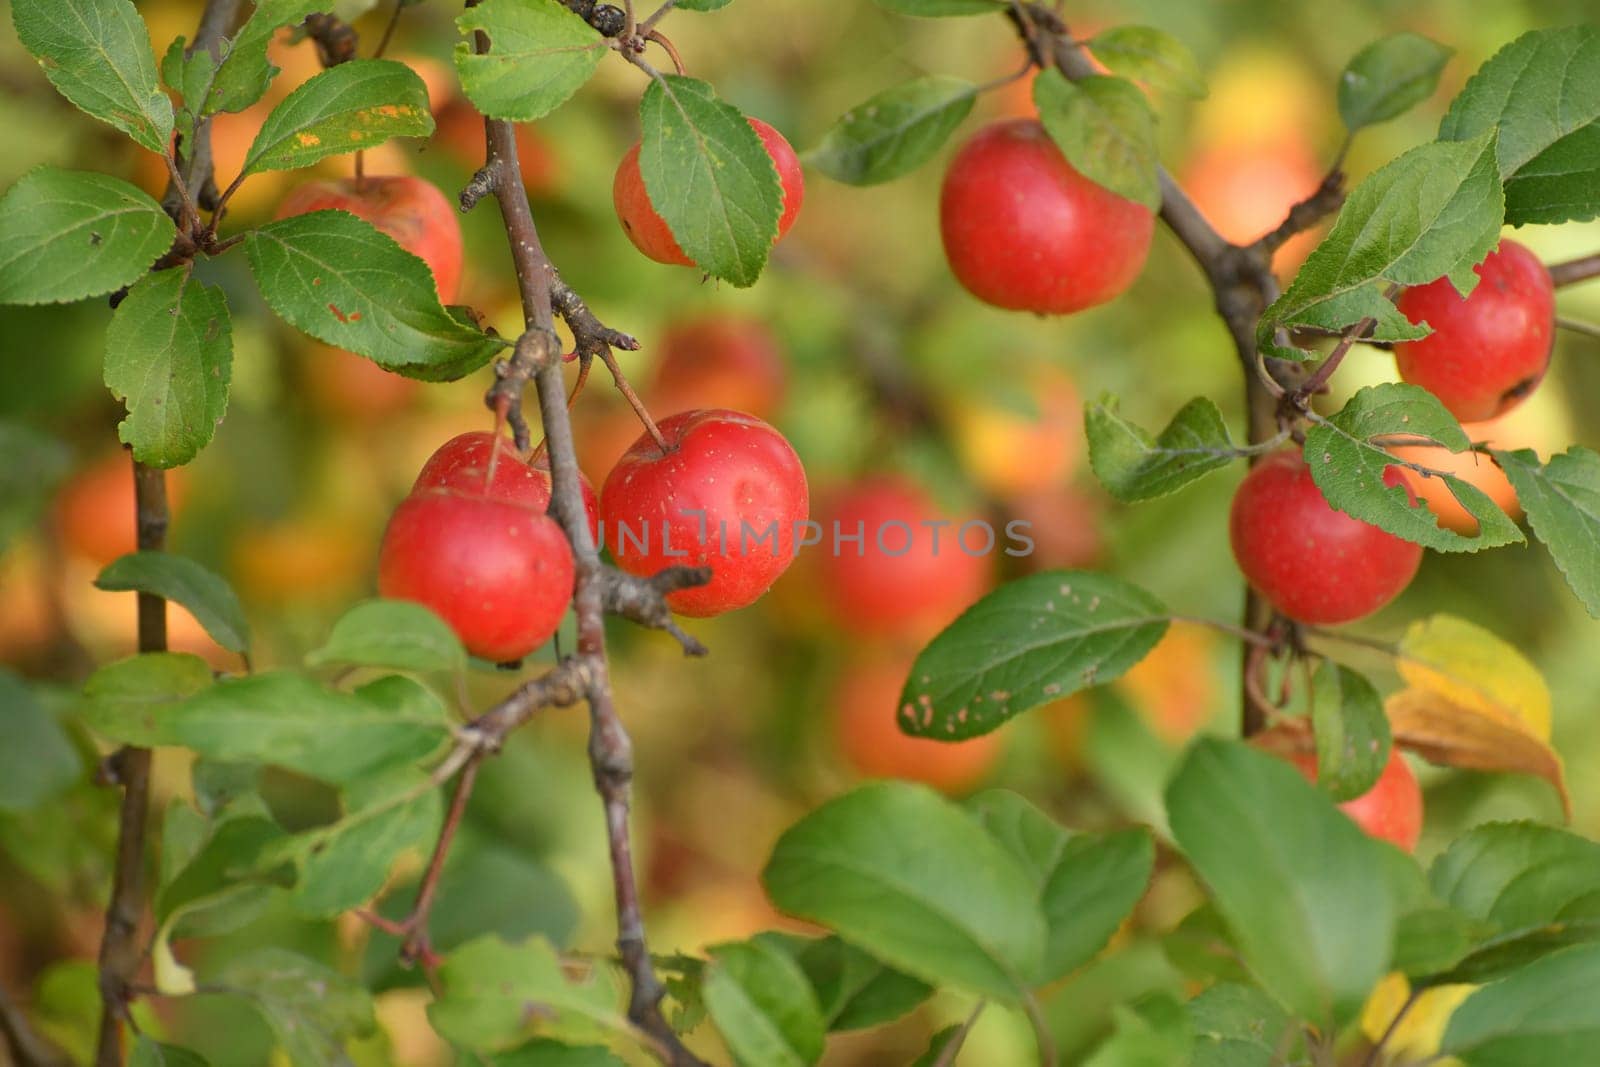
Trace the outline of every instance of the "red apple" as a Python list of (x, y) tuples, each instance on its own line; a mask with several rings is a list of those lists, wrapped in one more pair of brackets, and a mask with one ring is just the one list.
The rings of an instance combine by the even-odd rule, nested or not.
[[(1408, 852), (1414, 851), (1420, 836), (1423, 820), (1423, 802), (1421, 790), (1413, 772), (1398, 749), (1393, 749), (1381, 775), (1369, 791), (1337, 806), (1370, 836), (1392, 843)], [(1309, 781), (1317, 781), (1317, 762), (1315, 753), (1298, 753), (1291, 757), (1292, 762)]]
[[(542, 452), (531, 463), (518, 453), (511, 439), (486, 432), (470, 432), (461, 434), (445, 442), (425, 463), (413, 485), (412, 493), (433, 489), (445, 489), (521, 505), (543, 513), (548, 511), (552, 483), (547, 454)], [(598, 544), (598, 498), (589, 480), (580, 473), (580, 485), (592, 535)]]

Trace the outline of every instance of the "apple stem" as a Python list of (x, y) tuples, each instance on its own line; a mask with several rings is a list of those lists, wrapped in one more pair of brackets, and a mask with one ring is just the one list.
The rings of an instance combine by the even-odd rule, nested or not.
[(1559, 288), (1591, 279), (1600, 276), (1600, 253), (1595, 253), (1580, 258), (1551, 265), (1548, 269), (1554, 287)]
[(1558, 316), (1555, 321), (1556, 327), (1594, 338), (1600, 338), (1600, 325), (1581, 320)]

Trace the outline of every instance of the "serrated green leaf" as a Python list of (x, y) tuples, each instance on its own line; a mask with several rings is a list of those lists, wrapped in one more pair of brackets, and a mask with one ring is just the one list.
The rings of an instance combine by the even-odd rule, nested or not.
[(568, 980), (554, 948), (539, 937), (514, 946), (492, 936), (469, 943), (449, 955), (438, 973), (445, 992), (426, 1009), (431, 1024), (448, 1040), (471, 1049), (490, 1051), (505, 1048), (535, 1033), (563, 1040), (587, 1040), (608, 1033), (630, 1033), (630, 1025), (617, 1006), (617, 994), (608, 968), (600, 965), (584, 982)]
[(430, 609), (414, 602), (394, 600), (372, 600), (356, 605), (337, 620), (325, 644), (307, 656), (305, 661), (312, 666), (344, 664), (423, 672), (460, 670), (466, 666), (466, 654), (455, 632)]
[(69, 302), (110, 292), (137, 280), (171, 246), (177, 228), (155, 200), (129, 183), (106, 175), (45, 167), (27, 173), (0, 198), (0, 303), (27, 304)]
[(1600, 978), (1600, 945), (1575, 946), (1541, 959), (1472, 994), (1452, 1014), (1441, 1043), (1441, 1051), (1469, 1067), (1530, 1067), (1567, 1062), (1582, 1062), (1600, 1042), (1600, 998), (1593, 995)]
[(481, 367), (509, 346), (448, 312), (440, 304), (433, 276), (427, 265), (370, 224), (344, 211), (318, 211), (269, 223), (248, 233), (244, 246), (263, 298), (283, 320), (323, 342), (358, 353), (399, 374), (428, 381), (455, 380)]
[(718, 100), (709, 83), (667, 74), (649, 84), (639, 106), (643, 130), (639, 166), (649, 199), (687, 255), (704, 270), (739, 287), (748, 287), (759, 277), (775, 239), (784, 200), (776, 169), (754, 129), (737, 109)]
[(879, 1025), (901, 1017), (926, 1000), (933, 991), (928, 984), (891, 968), (836, 936), (794, 940), (787, 946), (810, 982), (818, 999), (826, 1027), (830, 1031), (847, 1031)]
[(992, 731), (1016, 715), (1088, 687), (1113, 681), (1141, 659), (1166, 632), (1167, 610), (1150, 594), (1114, 576), (1092, 572), (1048, 571), (1010, 582), (978, 601), (932, 641), (918, 657), (900, 696), (898, 721), (905, 734), (957, 741)]
[(770, 897), (781, 910), (835, 929), (842, 937), (901, 970), (922, 979), (1015, 1002), (1039, 966), (1046, 927), (1031, 882), (1012, 857), (957, 806), (927, 788), (902, 782), (881, 782), (861, 787), (819, 807), (784, 832), (761, 877)]
[(365, 59), (345, 62), (326, 70), (299, 86), (267, 116), (245, 157), (241, 174), (304, 168), (326, 157), (373, 147), (395, 137), (431, 135), (434, 128), (426, 87), (416, 72), (396, 61)]
[(992, 790), (973, 797), (966, 804), (993, 837), (1009, 851), (1033, 880), (1048, 931), (1042, 961), (1032, 984), (1040, 987), (1067, 975), (1092, 959), (1106, 944), (1147, 889), (1154, 862), (1154, 845), (1146, 830), (1132, 830), (1101, 835), (1076, 834), (1064, 828), (1017, 794), (1002, 790)]
[(1556, 828), (1524, 822), (1487, 824), (1468, 831), (1436, 859), (1428, 874), (1430, 883), (1439, 900), (1474, 923), (1469, 950), (1438, 980), (1450, 982), (1482, 982), (1504, 974), (1557, 949), (1576, 942), (1600, 940), (1600, 844)]
[[(203, 100), (190, 100), (186, 95), (185, 102), (198, 115), (242, 111), (261, 98), (278, 70), (268, 59), (268, 47), (280, 27), (300, 22), (306, 15), (326, 8), (326, 0), (260, 0), (249, 18), (228, 43)], [(340, 15), (348, 21), (355, 16)]]
[(363, 686), (353, 694), (325, 688), (305, 676), (282, 671), (223, 680), (169, 710), (156, 722), (156, 743), (186, 747), (214, 759), (269, 763), (333, 782), (349, 782), (385, 767), (418, 761), (438, 750), (450, 735), (447, 711), (440, 699), (412, 680), (392, 675)]
[(1536, 537), (1545, 544), (1568, 582), (1591, 616), (1600, 618), (1600, 453), (1575, 445), (1540, 467), (1537, 454), (1530, 450), (1491, 452), (1510, 480)]
[(1285, 358), (1304, 359), (1306, 352), (1277, 344), (1275, 334), (1281, 328), (1311, 327), (1339, 332), (1368, 318), (1375, 320), (1372, 339), (1395, 341), (1425, 336), (1427, 329), (1413, 325), (1384, 294), (1388, 285), (1421, 285), (1448, 275), (1457, 289), (1465, 296), (1478, 281), (1472, 268), (1499, 244), (1505, 200), (1498, 176), (1491, 133), (1457, 143), (1431, 143), (1408, 151), (1365, 179), (1350, 193), (1330, 233), (1310, 255), (1287, 290), (1263, 314), (1257, 336), (1264, 350)]
[(0, 811), (26, 811), (67, 790), (82, 775), (83, 763), (63, 728), (52, 712), (42, 705), (22, 679), (6, 669), (0, 667)]
[(161, 75), (166, 84), (178, 94), (179, 102), (175, 112), (175, 127), (179, 146), (189, 143), (194, 134), (200, 115), (199, 109), (209, 94), (217, 73), (217, 62), (207, 49), (197, 49), (190, 55), (184, 37), (180, 36), (173, 40), (161, 62)]
[(157, 1042), (142, 1033), (136, 1039), (128, 1061), (129, 1067), (207, 1067), (207, 1061), (199, 1054), (191, 1050)]
[(1337, 802), (1347, 801), (1366, 793), (1376, 783), (1388, 761), (1392, 739), (1380, 695), (1365, 677), (1326, 660), (1314, 676), (1312, 716), (1317, 756), (1317, 783)]
[(1300, 1063), (1304, 1052), (1304, 1038), (1295, 1021), (1265, 991), (1238, 983), (1224, 982), (1210, 987), (1189, 1002), (1188, 1010), (1194, 1035), (1194, 1048), (1189, 1067), (1277, 1067), (1281, 1064)]
[(1353, 131), (1397, 117), (1433, 93), (1444, 67), (1454, 50), (1419, 34), (1404, 31), (1375, 40), (1355, 55), (1342, 72), (1338, 87), (1338, 108), (1346, 127)]
[(1496, 136), (1499, 171), (1505, 183), (1506, 221), (1513, 224), (1552, 223), (1593, 218), (1600, 210), (1600, 55), (1600, 30), (1590, 24), (1530, 31), (1502, 49), (1469, 80), (1440, 124), (1440, 140), (1455, 141), (1486, 134)]
[(1383, 861), (1384, 845), (1368, 837), (1288, 763), (1239, 743), (1207, 738), (1193, 746), (1167, 791), (1167, 813), (1175, 839), (1213, 895), (1248, 966), (1274, 997), (1303, 1019), (1324, 1023), (1351, 1019), (1387, 967), (1397, 911), (1389, 886), (1371, 874)]
[(1072, 167), (1098, 185), (1156, 211), (1161, 204), (1161, 195), (1157, 172), (1159, 163), (1155, 116), (1146, 98), (1135, 86), (1121, 78), (1096, 75), (1070, 82), (1054, 68), (1042, 71), (1034, 80), (1033, 98), (1044, 127)]
[(1103, 65), (1114, 73), (1149, 85), (1154, 88), (1194, 99), (1205, 98), (1208, 90), (1198, 62), (1190, 50), (1172, 35), (1151, 26), (1125, 25), (1112, 28), (1096, 35), (1087, 44), (1088, 49)]
[(977, 87), (966, 80), (945, 76), (928, 76), (912, 80), (878, 94), (845, 113), (806, 157), (808, 163), (837, 180), (858, 186), (889, 181), (911, 171), (933, 156), (972, 109), (977, 97)]
[[(463, 91), (482, 113), (495, 118), (522, 121), (539, 119), (566, 101), (591, 77), (609, 45), (599, 32), (558, 0), (487, 0), (456, 18), (457, 28), (468, 40), (456, 44), (455, 63)], [(492, 44), (489, 54), (476, 54), (470, 40), (474, 31), (486, 32)]]
[(156, 61), (145, 24), (130, 0), (17, 0), (10, 6), (18, 37), (60, 93), (83, 111), (125, 132), (140, 145), (159, 154), (165, 154), (174, 129), (173, 109), (157, 78)]
[(1459, 503), (1478, 520), (1479, 530), (1469, 537), (1441, 527), (1424, 502), (1428, 490), (1412, 505), (1405, 486), (1384, 483), (1385, 470), (1399, 462), (1380, 442), (1384, 437), (1407, 436), (1433, 440), (1454, 453), (1471, 446), (1467, 434), (1431, 393), (1412, 385), (1391, 383), (1360, 389), (1340, 412), (1328, 418), (1317, 418), (1307, 432), (1304, 455), (1314, 480), (1332, 507), (1405, 539), (1439, 551), (1472, 551), (1525, 541), (1521, 531), (1482, 490), (1453, 475), (1429, 471), (1428, 479), (1440, 478)]
[(71, 453), (61, 442), (18, 420), (0, 418), (0, 454), (8, 459), (0, 471), (0, 553), (4, 552), (12, 538), (35, 522), (51, 499), (60, 482), (71, 468)]
[(92, 729), (110, 739), (131, 745), (148, 746), (162, 743), (165, 722), (183, 701), (213, 684), (212, 668), (200, 657), (185, 653), (141, 653), (98, 668), (85, 683), (82, 708), (83, 719)]
[(801, 1067), (819, 1060), (824, 1046), (824, 1023), (813, 990), (796, 962), (782, 951), (758, 940), (720, 944), (708, 950), (711, 960), (704, 975), (704, 998), (711, 1017), (741, 1067)]
[(191, 559), (163, 552), (142, 551), (120, 557), (103, 569), (95, 581), (96, 587), (108, 591), (136, 591), (150, 593), (181, 604), (189, 611), (217, 644), (231, 651), (247, 652), (250, 640), (250, 630), (236, 595), (225, 579)]
[(900, 14), (923, 17), (938, 17), (961, 16), (996, 13), (1006, 9), (1005, 0), (876, 0), (879, 5), (889, 10)]
[(211, 439), (227, 410), (232, 364), (231, 316), (221, 287), (208, 287), (194, 276), (192, 264), (152, 273), (135, 285), (113, 314), (106, 336), (105, 385), (128, 411), (118, 428), (119, 439), (130, 447), (137, 462), (169, 469), (190, 462)]
[(279, 948), (260, 948), (227, 959), (207, 982), (248, 998), (268, 1023), (293, 1067), (322, 1067), (349, 1062), (344, 1050), (347, 1042), (371, 1034), (376, 1026), (371, 995), (349, 978), (317, 962)]
[(1092, 469), (1101, 483), (1118, 500), (1132, 503), (1168, 495), (1239, 457), (1242, 453), (1233, 443), (1220, 411), (1212, 401), (1200, 396), (1185, 404), (1155, 440), (1120, 414), (1117, 398), (1108, 394), (1085, 408), (1085, 427)]

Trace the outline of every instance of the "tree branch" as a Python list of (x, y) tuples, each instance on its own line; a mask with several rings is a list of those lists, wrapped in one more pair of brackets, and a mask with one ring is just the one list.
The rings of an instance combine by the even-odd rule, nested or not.
[[(633, 764), (631, 740), (614, 708), (605, 655), (604, 608), (604, 571), (588, 525), (553, 325), (555, 270), (541, 243), (520, 175), (513, 125), (506, 121), (486, 119), (487, 171), (511, 247), (527, 329), (510, 360), (504, 361), (488, 399), (495, 411), (520, 417), (522, 391), (530, 379), (536, 387), (552, 474), (551, 514), (560, 522), (572, 546), (576, 567), (574, 606), (577, 622), (577, 658), (584, 666), (581, 680), (591, 719), (589, 756), (606, 819), (618, 927), (617, 948), (632, 982), (628, 1018), (654, 1039), (673, 1067), (699, 1067), (703, 1063), (683, 1045), (662, 1014), (659, 1003), (665, 991), (654, 971), (646, 946), (632, 857), (629, 816)], [(487, 35), (475, 33), (475, 46), (479, 54), (489, 52)]]
[(1580, 258), (1548, 266), (1553, 285), (1557, 288), (1568, 286), (1600, 276), (1600, 252)]
[(16, 1067), (66, 1067), (72, 1062), (66, 1054), (38, 1034), (20, 1007), (12, 1001), (4, 988), (0, 986), (0, 1039), (4, 1039), (0, 1047), (4, 1049)]

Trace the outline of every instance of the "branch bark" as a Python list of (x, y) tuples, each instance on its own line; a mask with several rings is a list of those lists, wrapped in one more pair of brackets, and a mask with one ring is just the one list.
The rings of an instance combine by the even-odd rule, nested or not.
[(1600, 253), (1597, 253), (1566, 262), (1550, 265), (1548, 269), (1554, 286), (1558, 288), (1574, 284), (1600, 276)]

